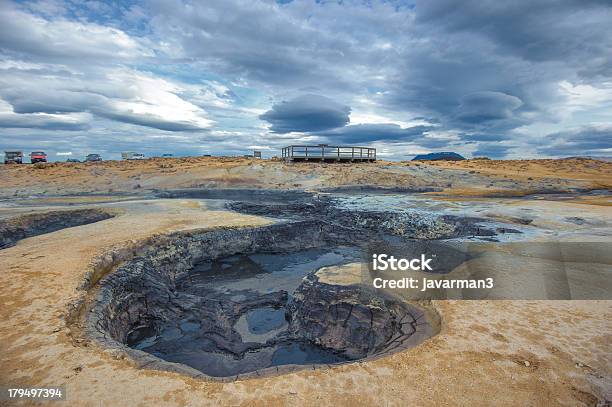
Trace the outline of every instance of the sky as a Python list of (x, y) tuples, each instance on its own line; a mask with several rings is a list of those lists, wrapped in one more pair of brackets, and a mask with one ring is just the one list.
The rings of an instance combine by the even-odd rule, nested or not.
[(362, 145), (376, 147), (379, 159), (404, 160), (425, 152), (454, 151), (467, 157), (528, 158), (579, 156), (612, 157), (612, 2), (605, 0), (521, 0), (506, 2), (495, 0), (338, 1), (182, 0), (105, 1), (50, 0), (16, 2), (0, 0), (0, 150), (47, 151), (51, 160), (82, 159), (87, 153), (99, 153), (106, 159), (119, 159), (123, 150), (155, 155), (242, 155), (260, 149), (265, 157), (280, 155), (281, 147), (292, 144)]

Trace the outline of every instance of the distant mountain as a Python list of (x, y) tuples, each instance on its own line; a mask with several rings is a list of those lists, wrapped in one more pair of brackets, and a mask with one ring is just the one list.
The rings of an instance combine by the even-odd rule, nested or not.
[(432, 161), (443, 160), (456, 161), (465, 160), (465, 158), (459, 154), (454, 152), (437, 152), (435, 153), (421, 154), (414, 157), (412, 161), (419, 160), (427, 160)]

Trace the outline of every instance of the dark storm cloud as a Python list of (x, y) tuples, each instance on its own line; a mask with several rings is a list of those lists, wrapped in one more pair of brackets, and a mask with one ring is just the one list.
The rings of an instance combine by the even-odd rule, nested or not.
[(523, 0), (508, 2), (501, 2), (494, 0), (469, 0), (461, 2), (461, 7), (456, 7), (456, 3), (450, 0), (430, 1), (418, 0), (416, 18), (418, 23), (426, 27), (435, 27), (451, 35), (460, 35), (464, 33), (476, 34), (497, 47), (500, 54), (516, 55), (522, 59), (535, 62), (561, 62), (574, 65), (581, 68), (580, 72), (587, 74), (602, 73), (610, 68), (610, 63), (604, 59), (592, 57), (596, 55), (604, 55), (610, 51), (612, 40), (609, 35), (611, 12), (609, 1), (587, 0), (551, 0), (537, 1)]
[[(313, 86), (326, 89), (355, 91), (362, 86), (358, 83), (366, 81), (376, 74), (371, 70), (374, 65), (380, 73), (386, 65), (383, 53), (373, 45), (377, 42), (399, 34), (406, 21), (404, 13), (398, 13), (393, 5), (381, 3), (374, 5), (307, 2), (292, 2), (282, 5), (266, 1), (212, 0), (186, 5), (180, 0), (155, 1), (151, 2), (151, 25), (153, 32), (186, 57), (199, 60), (209, 69), (223, 75), (247, 78), (262, 85), (293, 90)], [(174, 27), (181, 27), (178, 33)]]
[(416, 126), (408, 128), (403, 128), (396, 124), (359, 124), (357, 125), (350, 125), (326, 132), (317, 133), (318, 135), (326, 137), (330, 142), (355, 143), (369, 143), (377, 141), (400, 142), (398, 141), (407, 142), (418, 140), (423, 140), (423, 133), (433, 128), (426, 126)]
[(547, 135), (542, 142), (543, 145), (537, 148), (539, 152), (553, 156), (607, 155), (612, 154), (612, 125), (600, 127), (589, 126), (569, 131), (560, 132)]
[(28, 85), (16, 87), (7, 84), (0, 92), (0, 96), (5, 100), (11, 104), (14, 112), (19, 114), (38, 113), (46, 113), (50, 114), (63, 113), (71, 113), (88, 111), (97, 106), (104, 106), (106, 103), (106, 98), (100, 95), (84, 92), (55, 89), (51, 90), (45, 87), (38, 89), (31, 89)]
[(346, 125), (349, 121), (350, 107), (338, 103), (324, 96), (310, 94), (299, 96), (291, 100), (282, 102), (273, 106), (272, 109), (261, 115), (260, 119), (264, 120), (271, 124), (271, 130), (276, 133), (305, 132), (315, 132), (340, 127)]
[(72, 131), (85, 130), (89, 128), (89, 124), (73, 118), (62, 116), (57, 116), (34, 114), (26, 114), (0, 113), (0, 128), (27, 128), (53, 130), (65, 130)]
[[(509, 2), (469, 0), (461, 3), (461, 7), (450, 1), (418, 1), (415, 8), (416, 24), (412, 33), (423, 41), (415, 42), (404, 48), (404, 60), (398, 63), (405, 68), (392, 80), (386, 101), (399, 110), (418, 107), (427, 115), (438, 117), (447, 127), (492, 132), (507, 131), (537, 120), (555, 120), (557, 112), (555, 106), (562, 104), (566, 96), (559, 89), (559, 81), (584, 82), (597, 86), (608, 80), (612, 73), (609, 56), (612, 49), (612, 36), (609, 22), (612, 18), (612, 3), (599, 2), (555, 1), (534, 2), (525, 0)], [(491, 105), (486, 103), (486, 98), (471, 99), (474, 95), (487, 95)]]
[(461, 98), (457, 115), (458, 119), (467, 123), (481, 123), (500, 120), (509, 119), (514, 115), (513, 111), (520, 107), (522, 104), (521, 100), (513, 96), (498, 92), (485, 91), (487, 92), (477, 92), (466, 95)]

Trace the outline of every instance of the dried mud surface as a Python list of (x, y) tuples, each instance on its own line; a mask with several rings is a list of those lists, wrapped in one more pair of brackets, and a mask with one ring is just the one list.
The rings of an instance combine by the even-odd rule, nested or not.
[[(493, 162), (433, 163), (377, 163), (372, 166), (311, 165), (287, 166), (279, 162), (205, 158), (177, 160), (149, 160), (142, 163), (60, 164), (38, 169), (28, 166), (1, 167), (0, 195), (4, 198), (0, 212), (3, 219), (34, 212), (90, 208), (120, 211), (120, 216), (23, 239), (0, 252), (0, 301), (3, 305), (0, 317), (0, 382), (24, 386), (65, 386), (70, 405), (87, 406), (159, 405), (178, 406), (207, 405), (292, 405), (317, 406), (360, 405), (537, 406), (564, 405), (594, 406), (612, 400), (612, 305), (610, 301), (432, 301), (432, 306), (443, 319), (439, 334), (412, 348), (376, 359), (319, 369), (227, 382), (211, 381), (174, 372), (145, 369), (123, 352), (100, 345), (85, 336), (86, 304), (93, 300), (100, 282), (126, 260), (136, 258), (145, 244), (170, 233), (231, 227), (261, 227), (276, 221), (256, 214), (256, 208), (241, 214), (191, 197), (151, 200), (138, 198), (162, 190), (212, 186), (290, 189), (314, 189), (332, 186), (364, 185), (388, 188), (433, 188), (447, 194), (434, 199), (465, 205), (494, 204), (481, 214), (506, 221), (518, 228), (541, 229), (559, 239), (610, 242), (610, 235), (601, 222), (610, 222), (610, 196), (575, 195), (570, 199), (547, 198), (523, 201), (500, 198), (454, 198), (447, 195), (523, 195), (531, 191), (559, 191), (610, 188), (610, 164), (591, 160), (536, 160), (509, 164)], [(279, 217), (290, 217), (286, 207), (280, 207)], [(511, 165), (527, 167), (517, 175)], [(65, 194), (85, 194), (79, 197), (61, 197)]]
[(609, 189), (612, 185), (612, 163), (588, 159), (503, 161), (497, 160), (470, 160), (458, 162), (384, 162), (357, 164), (334, 164), (306, 163), (286, 164), (282, 161), (215, 157), (191, 157), (185, 158), (152, 159), (139, 161), (109, 161), (89, 163), (50, 163), (38, 166), (24, 165), (0, 165), (0, 197), (9, 198), (42, 195), (48, 196), (78, 194), (142, 194), (160, 190), (190, 188), (246, 188), (322, 190), (342, 188), (346, 190), (372, 188), (460, 195), (517, 196), (533, 193), (569, 192), (596, 189)]

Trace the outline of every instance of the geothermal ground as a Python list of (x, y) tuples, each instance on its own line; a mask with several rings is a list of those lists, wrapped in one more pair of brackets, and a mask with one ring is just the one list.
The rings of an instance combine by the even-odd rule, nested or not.
[[(0, 167), (0, 294), (3, 305), (0, 322), (0, 386), (65, 386), (69, 405), (87, 406), (156, 405), (526, 405), (606, 405), (612, 398), (612, 303), (609, 299), (612, 228), (612, 164), (596, 160), (470, 161), (451, 163), (300, 164), (288, 165), (275, 161), (220, 158), (190, 158), (74, 164), (65, 163)], [(401, 292), (373, 292), (367, 289), (363, 255), (365, 246), (441, 240), (467, 247), (461, 260), (449, 267), (451, 273), (479, 270), (513, 276), (562, 265), (575, 299), (587, 292), (597, 294), (580, 300), (420, 300), (404, 298)], [(538, 244), (582, 244), (580, 252), (565, 250), (563, 262), (534, 253)], [(507, 289), (508, 298), (516, 298), (533, 288), (516, 285)]]

